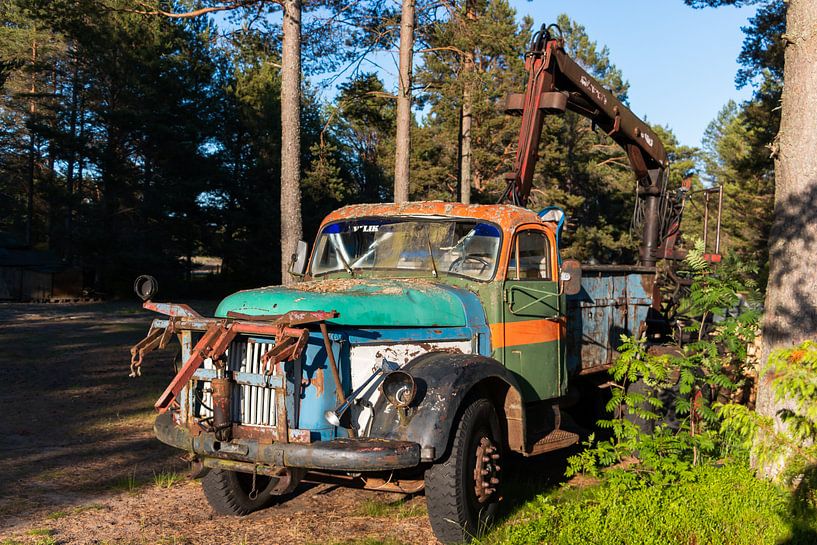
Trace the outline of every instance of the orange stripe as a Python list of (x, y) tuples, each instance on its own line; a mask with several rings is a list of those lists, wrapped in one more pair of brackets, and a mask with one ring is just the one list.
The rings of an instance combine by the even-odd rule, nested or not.
[(517, 322), (499, 323), (490, 324), (492, 345), (494, 349), (505, 347), (556, 341), (560, 338), (564, 320), (537, 319)]

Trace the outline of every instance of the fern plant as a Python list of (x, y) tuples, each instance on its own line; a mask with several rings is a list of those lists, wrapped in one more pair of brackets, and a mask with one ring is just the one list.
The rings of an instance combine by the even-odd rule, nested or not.
[[(720, 416), (713, 408), (714, 402), (729, 400), (736, 389), (744, 384), (747, 368), (747, 345), (753, 341), (758, 326), (758, 312), (741, 307), (746, 293), (751, 293), (754, 286), (747, 286), (726, 270), (714, 274), (704, 256), (703, 244), (698, 241), (685, 260), (686, 273), (693, 281), (681, 303), (678, 316), (682, 327), (674, 343), (657, 354), (650, 352), (646, 339), (623, 336), (619, 357), (611, 366), (611, 398), (606, 408), (611, 418), (599, 421), (599, 427), (610, 430), (611, 437), (605, 441), (590, 437), (583, 451), (569, 459), (568, 475), (585, 472), (597, 475), (603, 470), (629, 485), (667, 483), (689, 475), (691, 468), (718, 451)], [(615, 471), (603, 469), (615, 465)]]

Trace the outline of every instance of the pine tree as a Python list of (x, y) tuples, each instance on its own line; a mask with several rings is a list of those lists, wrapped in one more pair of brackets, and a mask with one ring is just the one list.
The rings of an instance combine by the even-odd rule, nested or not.
[[(423, 39), (427, 46), (417, 76), (418, 83), (424, 91), (418, 100), (429, 107), (428, 117), (418, 131), (417, 143), (415, 147), (417, 177), (414, 191), (427, 197), (458, 201), (462, 183), (474, 188), (468, 201), (496, 200), (495, 194), (512, 159), (511, 148), (517, 137), (518, 121), (505, 116), (500, 110), (504, 96), (524, 85), (524, 64), (522, 55), (530, 39), (532, 22), (528, 19), (518, 26), (515, 12), (506, 0), (471, 0), (461, 4), (451, 3), (445, 18), (423, 28)], [(463, 111), (467, 112), (470, 120), (470, 150), (462, 147)], [(470, 180), (462, 175), (463, 158), (470, 171)]]

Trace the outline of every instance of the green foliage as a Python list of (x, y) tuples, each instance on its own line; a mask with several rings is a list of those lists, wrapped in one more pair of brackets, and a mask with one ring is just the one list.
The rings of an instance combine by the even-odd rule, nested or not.
[(755, 101), (740, 106), (732, 102), (726, 105), (715, 120), (710, 123), (704, 135), (703, 164), (708, 177), (716, 183), (724, 186), (724, 203), (722, 221), (722, 244), (746, 260), (762, 265), (767, 262), (767, 247), (773, 209), (772, 205), (774, 184), (773, 162), (768, 147), (774, 137), (774, 131), (769, 128), (778, 126), (777, 112), (770, 106)]
[(660, 354), (647, 349), (646, 340), (621, 336), (620, 356), (611, 367), (611, 396), (606, 408), (613, 418), (599, 421), (599, 427), (610, 432), (610, 439), (599, 440), (591, 436), (584, 451), (569, 458), (568, 475), (584, 472), (598, 476), (602, 470), (617, 482), (635, 489), (644, 485), (667, 484), (688, 478), (692, 467), (717, 454), (720, 438), (718, 434), (719, 418), (712, 405), (717, 399), (728, 399), (735, 390), (744, 384), (747, 362), (746, 346), (754, 339), (758, 324), (758, 313), (752, 310), (734, 312), (745, 288), (737, 278), (728, 275), (728, 270), (714, 274), (703, 256), (703, 245), (699, 240), (684, 262), (693, 282), (680, 305), (679, 324), (685, 324), (675, 346), (663, 346)]
[(817, 342), (807, 341), (797, 347), (778, 350), (771, 354), (763, 372), (771, 374), (771, 386), (775, 400), (784, 406), (778, 413), (782, 426), (776, 424), (773, 417), (761, 415), (744, 406), (735, 404), (721, 404), (717, 408), (722, 421), (722, 432), (740, 442), (743, 447), (749, 450), (759, 466), (777, 465), (783, 468), (783, 476), (788, 480), (806, 478), (811, 479), (817, 465)]
[[(756, 263), (760, 271), (759, 286), (765, 286), (768, 266), (768, 238), (772, 221), (774, 186), (773, 154), (780, 121), (780, 100), (782, 88), (785, 42), (782, 38), (786, 24), (786, 2), (782, 0), (760, 0), (752, 2), (760, 5), (744, 30), (745, 36), (742, 49), (737, 59), (740, 66), (736, 78), (737, 87), (752, 85), (754, 89), (754, 98), (742, 104), (728, 103), (710, 124), (705, 133), (703, 141), (703, 166), (710, 181), (724, 186), (723, 244), (740, 255), (743, 260)], [(697, 7), (747, 3), (740, 0), (685, 0), (687, 4)]]
[(330, 109), (329, 114), (332, 118), (331, 135), (336, 142), (346, 169), (350, 174), (345, 181), (347, 186), (345, 202), (376, 202), (390, 200), (393, 189), (394, 135), (396, 120), (395, 102), (388, 96), (382, 82), (375, 74), (365, 73), (341, 85), (337, 101)]
[[(686, 428), (676, 431), (660, 421), (665, 405), (658, 395), (660, 391), (670, 388), (670, 357), (647, 354), (646, 340), (622, 336), (619, 357), (611, 368), (611, 397), (606, 408), (613, 418), (599, 421), (597, 426), (610, 432), (612, 438), (598, 441), (591, 435), (582, 452), (569, 458), (567, 476), (583, 472), (598, 476), (604, 467), (607, 476), (623, 486), (637, 488), (647, 485), (668, 484), (687, 476), (693, 463), (693, 451), (696, 447), (711, 451), (712, 441), (709, 435), (688, 433)], [(691, 392), (698, 379), (684, 368), (680, 373), (683, 393), (676, 402), (676, 411), (687, 414), (691, 412)], [(652, 429), (645, 432), (645, 426)]]
[[(280, 157), (280, 31), (275, 2), (234, 11), (217, 20), (209, 17), (180, 19), (136, 14), (131, 1), (10, 0), (0, 6), (0, 84), (0, 231), (8, 231), (24, 243), (29, 224), (34, 247), (52, 250), (67, 261), (86, 269), (95, 289), (111, 294), (129, 291), (133, 276), (147, 271), (156, 274), (169, 294), (192, 281), (193, 255), (222, 256), (222, 285), (207, 291), (210, 298), (238, 284), (243, 287), (276, 281), (279, 255), (269, 249), (278, 246)], [(328, 114), (307, 85), (302, 95), (302, 155), (306, 233), (311, 235), (324, 214), (343, 201), (358, 199), (356, 174), (345, 160), (353, 154), (332, 138), (320, 139)], [(311, 74), (336, 69), (365, 42), (369, 48), (383, 45), (347, 28), (330, 16), (341, 9), (344, 25), (367, 18), (358, 8), (377, 11), (383, 2), (348, 3), (327, 1), (305, 3), (305, 71)], [(139, 9), (187, 10), (191, 2), (147, 2)], [(28, 185), (33, 185), (33, 215), (27, 212)], [(353, 35), (361, 39), (344, 44), (344, 38)]]
[(532, 500), (511, 516), (508, 521), (480, 541), (486, 545), (502, 544), (599, 545), (652, 545), (704, 543), (714, 545), (754, 545), (786, 543), (807, 545), (817, 534), (817, 518), (812, 510), (797, 510), (791, 506), (788, 492), (774, 484), (756, 479), (749, 469), (739, 465), (728, 464), (723, 466), (701, 466), (691, 469), (687, 479), (674, 485), (645, 487), (636, 490), (624, 489), (613, 480), (583, 488), (565, 487)]
[[(524, 89), (525, 77), (523, 54), (531, 38), (532, 21), (525, 19), (518, 25), (515, 11), (507, 0), (471, 0), (450, 3), (445, 16), (420, 29), (421, 39), (428, 45), (414, 76), (422, 89), (417, 102), (428, 109), (428, 114), (413, 134), (412, 166), (412, 198), (458, 200), (460, 145), (460, 115), (465, 89), (469, 91), (472, 104), (472, 175), (476, 201), (495, 202), (504, 186), (503, 176), (512, 163), (511, 147), (518, 136), (518, 120), (505, 115), (500, 109), (504, 95)], [(472, 70), (464, 70), (468, 58), (473, 58)]]

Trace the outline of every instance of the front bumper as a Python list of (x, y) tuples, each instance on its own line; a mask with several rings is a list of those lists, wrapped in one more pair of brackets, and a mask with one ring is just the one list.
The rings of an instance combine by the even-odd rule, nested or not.
[(227, 443), (218, 441), (212, 433), (201, 433), (195, 436), (187, 428), (174, 423), (171, 411), (158, 415), (154, 424), (154, 432), (159, 440), (171, 446), (194, 453), (200, 456), (242, 461), (280, 467), (290, 467), (314, 470), (347, 471), (363, 472), (392, 470), (416, 467), (420, 462), (420, 445), (412, 442), (375, 439), (371, 438), (361, 439), (344, 438), (313, 443), (281, 443), (263, 444), (251, 439), (235, 439)]

